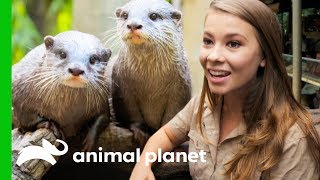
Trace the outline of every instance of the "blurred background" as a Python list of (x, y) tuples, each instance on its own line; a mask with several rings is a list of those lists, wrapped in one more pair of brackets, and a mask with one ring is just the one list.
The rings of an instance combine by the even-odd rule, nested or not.
[[(115, 28), (115, 9), (125, 4), (129, 0), (21, 0), (12, 0), (12, 64), (17, 62), (28, 52), (33, 48), (43, 42), (43, 37), (47, 35), (55, 35), (63, 31), (73, 29), (88, 33), (93, 34), (103, 40), (106, 31)], [(284, 39), (283, 40), (284, 54), (283, 54), (289, 77), (295, 77), (294, 68), (298, 68), (292, 65), (294, 52), (298, 50), (301, 54), (299, 65), (302, 72), (298, 78), (300, 83), (297, 87), (301, 96), (298, 97), (305, 106), (312, 109), (319, 108), (320, 96), (320, 12), (320, 0), (294, 0), (300, 3), (299, 19), (294, 17), (292, 0), (261, 0), (271, 8), (276, 13), (283, 28)], [(170, 0), (169, 2), (183, 13), (183, 22), (184, 44), (187, 52), (190, 69), (192, 74), (193, 94), (200, 93), (203, 78), (203, 74), (202, 69), (198, 61), (200, 45), (202, 40), (202, 34), (204, 19), (206, 12), (211, 0)], [(292, 31), (298, 28), (300, 33), (299, 37)], [(300, 41), (295, 41), (292, 39), (300, 39)], [(292, 42), (298, 42), (296, 45)]]

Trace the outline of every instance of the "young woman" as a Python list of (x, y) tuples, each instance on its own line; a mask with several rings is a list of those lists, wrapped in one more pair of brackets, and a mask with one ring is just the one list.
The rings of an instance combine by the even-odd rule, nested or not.
[(200, 62), (203, 68), (205, 76), (201, 95), (193, 98), (182, 111), (177, 114), (172, 120), (153, 135), (147, 143), (142, 154), (141, 161), (137, 163), (131, 175), (131, 179), (155, 179), (151, 169), (151, 164), (145, 166), (146, 152), (156, 152), (161, 147), (162, 152), (169, 151), (186, 140), (190, 140), (189, 145), (189, 152), (199, 152), (203, 149), (206, 153), (206, 162), (189, 163), (191, 176), (195, 179), (308, 179), (319, 179), (320, 161), (320, 139), (313, 125), (309, 114), (293, 97), (282, 58), (282, 39), (281, 30), (275, 15), (268, 7), (258, 0), (216, 0), (211, 3), (204, 25), (203, 42), (200, 53)]

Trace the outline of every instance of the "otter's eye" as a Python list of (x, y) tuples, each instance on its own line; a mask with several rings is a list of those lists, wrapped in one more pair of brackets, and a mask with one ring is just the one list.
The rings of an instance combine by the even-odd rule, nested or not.
[(128, 18), (128, 13), (127, 12), (123, 12), (120, 17), (125, 20)]
[(91, 64), (95, 64), (95, 63), (100, 61), (100, 57), (96, 55), (92, 55), (89, 60), (89, 61)]
[(157, 13), (151, 13), (149, 16), (150, 19), (154, 21), (160, 17)]
[(64, 52), (63, 51), (59, 52), (59, 55), (61, 59), (65, 59), (67, 56), (68, 55)]

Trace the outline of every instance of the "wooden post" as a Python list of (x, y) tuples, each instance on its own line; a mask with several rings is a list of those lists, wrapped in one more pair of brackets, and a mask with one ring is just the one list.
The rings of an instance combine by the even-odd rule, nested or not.
[(301, 88), (301, 34), (301, 12), (302, 14), (301, 5), (301, 0), (292, 0), (292, 12), (293, 16), (292, 21), (292, 38), (293, 44), (292, 42), (293, 58), (293, 84), (292, 82), (293, 92), (294, 96), (297, 101), (300, 102)]

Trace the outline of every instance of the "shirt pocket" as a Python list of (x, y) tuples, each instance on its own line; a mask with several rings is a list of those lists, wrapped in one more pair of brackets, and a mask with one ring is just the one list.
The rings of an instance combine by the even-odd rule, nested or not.
[(190, 162), (189, 160), (189, 167), (191, 176), (195, 179), (210, 179), (210, 178), (213, 173), (213, 165), (210, 152), (209, 145), (201, 134), (194, 130), (190, 130), (188, 134), (189, 138), (190, 138), (189, 145), (189, 153), (194, 152), (198, 154), (199, 154), (202, 149), (205, 153), (204, 160), (207, 162), (201, 162), (199, 157), (196, 162)]

